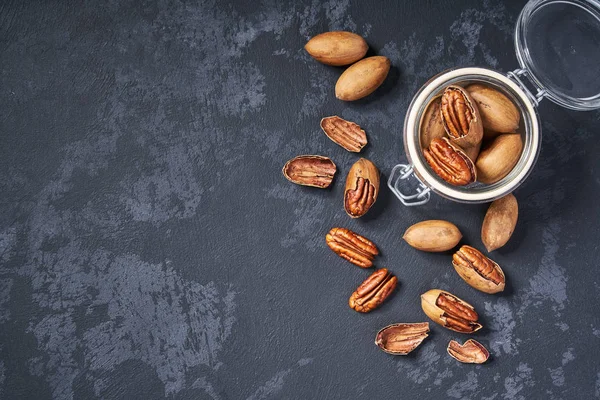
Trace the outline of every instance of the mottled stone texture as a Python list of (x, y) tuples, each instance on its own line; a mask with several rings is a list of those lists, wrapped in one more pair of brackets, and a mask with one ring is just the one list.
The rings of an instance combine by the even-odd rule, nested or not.
[[(468, 287), (452, 270), (449, 255), (416, 252), (400, 239), (406, 227), (422, 219), (448, 219), (460, 226), (466, 242), (482, 248), (479, 235), (486, 207), (454, 204), (437, 197), (424, 207), (407, 210), (383, 187), (375, 207), (363, 218), (351, 221), (342, 208), (343, 178), (356, 158), (326, 138), (319, 128), (320, 117), (336, 114), (360, 124), (367, 131), (370, 143), (362, 154), (376, 163), (386, 179), (393, 165), (404, 159), (401, 134), (404, 114), (413, 94), (429, 77), (451, 66), (481, 65), (505, 71), (516, 68), (511, 32), (523, 2), (307, 1), (139, 1), (78, 2), (6, 0), (0, 9), (0, 399), (106, 399), (389, 399), (396, 398), (531, 399), (587, 399), (600, 396), (599, 246), (600, 112), (576, 113), (544, 101), (539, 110), (543, 123), (543, 147), (535, 171), (516, 193), (520, 206), (520, 220), (512, 241), (493, 256), (508, 276), (507, 291), (499, 296), (484, 295)], [(467, 338), (433, 325), (431, 337), (408, 358), (385, 355), (372, 343), (379, 328), (395, 322), (425, 321), (417, 296), (433, 287), (449, 290), (478, 307), (485, 329), (474, 336), (491, 350), (492, 361), (482, 366), (459, 365), (444, 352), (449, 340)], [(332, 89), (341, 70), (316, 63), (301, 48), (312, 34), (334, 29), (352, 30), (366, 37), (373, 54), (387, 55), (394, 65), (385, 84), (373, 96), (355, 103), (337, 102)], [(363, 316), (347, 307), (348, 295), (371, 273), (348, 264), (327, 248), (323, 237), (334, 226), (348, 227), (373, 240), (382, 251), (376, 265), (389, 268), (400, 280), (399, 290), (382, 308)], [(295, 186), (284, 179), (280, 171), (284, 162), (300, 153), (331, 156), (340, 170), (332, 188), (324, 190)]]

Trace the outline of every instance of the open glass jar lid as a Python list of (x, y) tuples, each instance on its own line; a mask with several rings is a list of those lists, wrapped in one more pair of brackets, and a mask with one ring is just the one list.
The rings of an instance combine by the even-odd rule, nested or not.
[[(485, 68), (472, 67), (449, 70), (431, 78), (415, 95), (407, 111), (404, 126), (404, 147), (409, 164), (398, 164), (389, 175), (388, 186), (404, 205), (419, 205), (428, 202), (432, 191), (453, 201), (472, 203), (489, 202), (508, 194), (518, 187), (530, 173), (537, 158), (541, 143), (541, 126), (536, 108), (539, 102), (545, 97), (562, 106), (577, 110), (591, 110), (600, 108), (600, 0), (531, 0), (520, 13), (515, 32), (516, 52), (521, 68), (504, 74)], [(484, 85), (501, 93), (514, 104), (521, 116), (518, 129), (510, 132), (521, 137), (521, 149), (510, 171), (497, 181), (484, 183), (479, 181), (463, 186), (454, 186), (435, 172), (423, 154), (430, 151), (421, 145), (421, 126), (426, 109), (451, 85), (466, 88), (474, 84)], [(493, 147), (493, 138), (487, 145)]]

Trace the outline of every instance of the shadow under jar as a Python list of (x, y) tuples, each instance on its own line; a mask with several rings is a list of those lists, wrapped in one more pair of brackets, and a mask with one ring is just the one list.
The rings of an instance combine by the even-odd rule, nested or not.
[[(505, 74), (490, 69), (475, 67), (451, 69), (431, 78), (415, 95), (407, 111), (404, 126), (404, 149), (409, 164), (399, 164), (394, 167), (388, 179), (388, 186), (404, 205), (411, 206), (425, 204), (430, 198), (432, 192), (454, 201), (466, 203), (478, 203), (489, 202), (509, 194), (519, 186), (529, 175), (537, 159), (541, 144), (541, 126), (536, 106), (545, 97), (566, 108), (582, 111), (600, 109), (600, 0), (531, 0), (524, 8), (519, 17), (515, 32), (515, 48), (521, 68)], [(474, 83), (479, 83), (496, 90), (507, 96), (519, 110), (520, 122), (517, 131), (521, 136), (523, 148), (517, 163), (505, 177), (491, 184), (476, 182), (463, 186), (455, 186), (445, 181), (431, 169), (424, 157), (420, 140), (420, 125), (428, 105), (450, 85), (465, 87)]]

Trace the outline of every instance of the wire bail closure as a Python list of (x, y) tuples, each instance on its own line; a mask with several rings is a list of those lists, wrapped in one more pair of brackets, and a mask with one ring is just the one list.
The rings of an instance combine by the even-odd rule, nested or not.
[[(413, 166), (405, 164), (398, 164), (391, 171), (388, 181), (388, 187), (405, 206), (417, 206), (425, 204), (430, 200), (431, 194), (431, 189), (423, 184), (414, 173)], [(417, 187), (410, 190), (408, 195), (400, 189), (403, 186), (407, 186), (407, 181), (411, 176), (417, 179), (418, 183)]]

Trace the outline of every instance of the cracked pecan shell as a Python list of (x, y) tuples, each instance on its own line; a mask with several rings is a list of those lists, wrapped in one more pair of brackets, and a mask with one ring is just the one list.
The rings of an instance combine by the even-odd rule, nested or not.
[(330, 158), (317, 155), (301, 155), (289, 160), (284, 166), (282, 170), (284, 176), (291, 182), (301, 185), (322, 188), (328, 187), (331, 183), (336, 172), (336, 166)]
[(451, 330), (462, 333), (472, 333), (477, 331), (483, 327), (478, 322), (478, 315), (473, 306), (448, 292), (437, 289), (433, 289), (421, 295), (421, 302), (422, 308), (426, 315), (435, 322)]
[(464, 151), (450, 142), (448, 138), (437, 138), (432, 140), (430, 147), (422, 152), (429, 165), (437, 175), (450, 184), (457, 186), (463, 186), (475, 182), (476, 178), (476, 169), (472, 160), (466, 155)]
[[(442, 97), (440, 111), (443, 125), (451, 141), (465, 150), (470, 149), (472, 158), (475, 158), (482, 141), (483, 135), (483, 127), (481, 117), (476, 104), (467, 91), (461, 87), (450, 85), (444, 91)], [(476, 151), (472, 150), (474, 147)]]
[(505, 276), (502, 270), (498, 264), (484, 255), (479, 250), (467, 245), (463, 245), (453, 256), (452, 264), (457, 272), (464, 281), (472, 287), (483, 292), (491, 294), (503, 291), (505, 286)]
[(486, 362), (489, 357), (489, 352), (482, 344), (473, 339), (469, 339), (461, 346), (457, 341), (453, 340), (450, 341), (447, 349), (448, 354), (459, 362), (466, 363), (481, 364)]
[(368, 143), (365, 131), (357, 124), (343, 119), (337, 116), (330, 116), (322, 119), (320, 125), (327, 137), (340, 146), (351, 152), (360, 152), (364, 146)]
[(374, 257), (380, 253), (374, 243), (364, 237), (344, 228), (333, 228), (326, 236), (326, 244), (339, 256), (356, 265), (363, 268), (368, 268), (372, 266)]
[(353, 309), (358, 312), (366, 313), (371, 311), (380, 306), (393, 291), (397, 284), (397, 278), (386, 269), (382, 268), (373, 272), (373, 274), (363, 282), (351, 296), (349, 300), (349, 306)]
[(367, 159), (361, 158), (352, 166), (347, 176), (344, 197), (344, 208), (349, 217), (356, 218), (363, 216), (372, 206), (376, 201), (379, 191), (380, 179), (379, 172), (375, 165)]
[(429, 327), (429, 322), (424, 322), (420, 323), (399, 323), (390, 325), (383, 328), (377, 333), (375, 343), (380, 349), (389, 354), (396, 355), (406, 355), (415, 349), (428, 337)]

